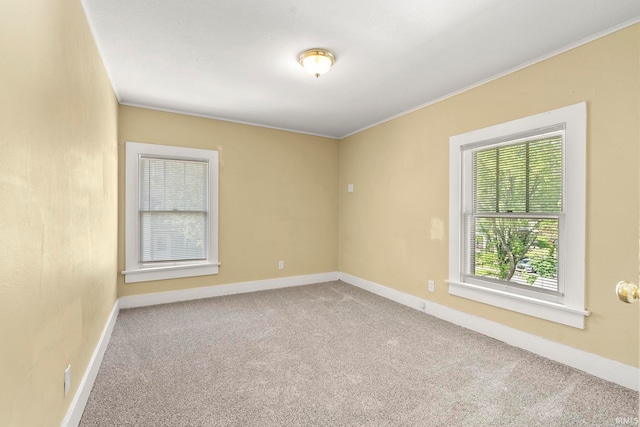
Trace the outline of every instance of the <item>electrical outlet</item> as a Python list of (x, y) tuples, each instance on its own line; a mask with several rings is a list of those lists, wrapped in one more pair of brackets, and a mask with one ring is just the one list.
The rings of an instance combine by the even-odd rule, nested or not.
[(429, 280), (428, 283), (428, 288), (429, 292), (435, 292), (435, 284), (433, 280)]
[(279, 270), (283, 270), (284, 268), (284, 261), (279, 261), (278, 264), (278, 268)]
[(70, 388), (71, 382), (71, 367), (72, 366), (68, 365), (64, 372), (64, 396), (66, 396)]

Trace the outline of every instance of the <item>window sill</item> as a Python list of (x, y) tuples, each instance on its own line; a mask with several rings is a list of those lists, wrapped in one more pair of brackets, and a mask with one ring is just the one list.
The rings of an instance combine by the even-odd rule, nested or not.
[(136, 270), (128, 270), (120, 272), (125, 276), (125, 283), (130, 283), (168, 279), (189, 277), (218, 274), (220, 263), (210, 263), (183, 265), (166, 266), (149, 268), (143, 268)]
[(590, 315), (590, 312), (582, 309), (574, 308), (561, 304), (524, 296), (471, 284), (448, 280), (449, 288), (449, 294), (469, 299), (490, 305), (525, 314), (574, 327), (580, 329), (584, 329), (584, 317)]

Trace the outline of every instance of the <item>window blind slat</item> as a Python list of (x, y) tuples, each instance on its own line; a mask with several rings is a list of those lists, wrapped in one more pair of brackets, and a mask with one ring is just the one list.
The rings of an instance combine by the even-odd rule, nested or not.
[(560, 136), (499, 147), (475, 152), (473, 158), (474, 167), (473, 210), (478, 213), (501, 212), (528, 213), (536, 212), (541, 213), (562, 212), (562, 140)]
[[(546, 136), (474, 151), (472, 157), (473, 178), (471, 192), (471, 211), (467, 213), (466, 237), (469, 257), (468, 272), (472, 275), (504, 280), (520, 285), (531, 285), (551, 291), (558, 291), (557, 285), (559, 217), (562, 213), (563, 166), (562, 135)], [(484, 218), (482, 214), (493, 214)], [(503, 217), (494, 214), (508, 214)], [(527, 217), (518, 217), (520, 213)]]
[(206, 259), (207, 214), (208, 206), (208, 164), (204, 162), (142, 157), (139, 164), (140, 181), (139, 196), (140, 220), (140, 254), (142, 262), (158, 262)]

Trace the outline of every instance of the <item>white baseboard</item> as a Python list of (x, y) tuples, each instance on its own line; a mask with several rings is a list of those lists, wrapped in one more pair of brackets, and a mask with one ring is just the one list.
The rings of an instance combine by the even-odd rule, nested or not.
[(181, 290), (130, 296), (125, 296), (120, 298), (120, 308), (123, 309), (155, 305), (221, 296), (235, 294), (312, 284), (339, 280), (339, 272), (323, 273), (279, 278), (219, 285)]
[(357, 277), (344, 273), (340, 273), (340, 280), (347, 283), (407, 306), (424, 312), (449, 322), (480, 333), (547, 358), (572, 367), (606, 380), (623, 386), (636, 391), (640, 389), (640, 369), (578, 349), (533, 335), (495, 322), (460, 311)]
[(105, 326), (80, 383), (61, 425), (63, 427), (78, 427), (85, 407), (97, 375), (119, 313), (119, 300), (116, 300)]
[(77, 427), (80, 421), (113, 330), (120, 309), (153, 305), (219, 296), (304, 285), (339, 280), (449, 322), (483, 334), (547, 358), (583, 371), (595, 376), (637, 391), (640, 385), (640, 369), (533, 335), (510, 327), (463, 312), (363, 279), (344, 273), (330, 272), (326, 273), (263, 280), (134, 296), (121, 297), (116, 301), (71, 404), (62, 422), (62, 427)]
[(141, 295), (122, 297), (116, 301), (87, 367), (77, 391), (61, 424), (62, 427), (77, 427), (80, 421), (98, 372), (119, 313), (120, 309), (139, 307), (204, 298), (273, 289), (305, 285), (339, 280), (339, 272), (329, 272), (317, 274), (279, 278), (206, 287)]

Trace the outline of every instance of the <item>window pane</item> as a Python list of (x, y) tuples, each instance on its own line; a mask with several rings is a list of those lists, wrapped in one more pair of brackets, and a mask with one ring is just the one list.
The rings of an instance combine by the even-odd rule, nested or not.
[(207, 203), (208, 166), (206, 162), (151, 158), (141, 158), (139, 167), (140, 175), (140, 254), (142, 262), (177, 261), (206, 259), (206, 234)]
[(206, 213), (178, 212), (141, 212), (140, 224), (141, 234), (141, 262), (150, 262), (206, 259)]
[(560, 138), (544, 140), (529, 144), (529, 208), (528, 212), (562, 212), (563, 208), (562, 203), (562, 193), (563, 179), (562, 170), (563, 166), (562, 153), (562, 143)]
[(140, 210), (145, 211), (207, 211), (207, 162), (201, 162), (165, 159), (141, 158), (140, 163)]
[(489, 150), (474, 153), (474, 182), (473, 189), (474, 211), (486, 213), (489, 212), (498, 212), (497, 182), (496, 178), (497, 174), (497, 150)]
[(473, 210), (478, 213), (502, 213), (506, 212), (523, 213), (549, 213), (562, 212), (562, 136), (555, 136), (474, 152), (473, 157)]
[(558, 269), (558, 219), (493, 218), (471, 217), (468, 237), (471, 250), (470, 274), (549, 290), (558, 291), (557, 279)]

